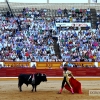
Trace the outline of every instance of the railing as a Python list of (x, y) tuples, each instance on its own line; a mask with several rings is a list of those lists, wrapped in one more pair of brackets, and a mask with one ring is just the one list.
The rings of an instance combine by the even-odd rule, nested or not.
[[(15, 3), (17, 2), (13, 3), (9, 2), (9, 3), (11, 7), (11, 9), (21, 9), (25, 7), (34, 8), (32, 7), (39, 9), (43, 8), (52, 9), (50, 10), (55, 9), (59, 9), (57, 8), (65, 9), (63, 8), (71, 9), (73, 7), (81, 9), (80, 8), (82, 9), (93, 8), (97, 9), (95, 10), (100, 10), (100, 3)], [(7, 6), (5, 2), (0, 2), (0, 7), (6, 8), (4, 7)]]
[[(94, 8), (98, 10), (100, 10), (100, 3), (95, 4), (97, 3), (90, 3), (92, 4), (86, 3), (47, 3), (49, 4), (45, 3), (38, 3), (40, 4), (36, 3), (30, 3), (32, 4), (28, 3), (30, 4), (25, 3), (27, 4), (19, 3), (10, 3), (11, 7), (13, 8), (11, 9), (16, 8), (21, 8), (25, 7), (34, 8), (32, 7), (39, 9), (43, 8), (52, 9), (56, 9), (61, 8), (62, 9), (67, 8), (68, 9), (72, 9), (72, 7), (78, 8), (81, 9)], [(16, 5), (16, 6), (15, 7), (15, 5)]]

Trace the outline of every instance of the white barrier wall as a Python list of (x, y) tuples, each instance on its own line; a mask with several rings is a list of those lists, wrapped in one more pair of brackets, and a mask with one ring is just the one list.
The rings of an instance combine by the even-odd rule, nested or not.
[(100, 0), (97, 0), (97, 3), (100, 3)]
[(9, 2), (13, 2), (24, 3), (47, 3), (47, 0), (8, 0)]
[(49, 3), (88, 3), (88, 0), (49, 0)]
[[(53, 3), (100, 3), (100, 0), (8, 0), (10, 2), (24, 3), (48, 3), (46, 2)], [(6, 0), (0, 0), (0, 2), (5, 2)]]
[(0, 0), (0, 2), (5, 2), (5, 0)]
[[(88, 0), (8, 0), (9, 2), (13, 2), (24, 3), (47, 3), (47, 1), (49, 1), (49, 3), (88, 3)], [(5, 0), (0, 0), (0, 2), (5, 2)]]

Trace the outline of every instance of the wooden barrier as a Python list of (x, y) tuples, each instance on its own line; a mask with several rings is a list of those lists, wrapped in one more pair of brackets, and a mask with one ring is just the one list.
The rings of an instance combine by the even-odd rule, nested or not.
[[(59, 69), (60, 67), (63, 63), (64, 62), (36, 62), (36, 68), (39, 69)], [(30, 68), (30, 62), (3, 62), (4, 64), (5, 65), (9, 67), (16, 67), (25, 66), (29, 66)], [(70, 62), (73, 64), (80, 66), (84, 66), (85, 68), (86, 65), (91, 66), (95, 65), (94, 64), (94, 62)], [(98, 62), (98, 66), (100, 66), (100, 62)], [(67, 61), (66, 63), (68, 63)]]
[(100, 62), (98, 62), (98, 67), (100, 67)]
[[(79, 65), (77, 66), (82, 66), (86, 67), (87, 65), (90, 66), (94, 66), (94, 62), (69, 62), (72, 64)], [(68, 63), (67, 61), (66, 63)]]
[(63, 62), (36, 62), (36, 68), (39, 69), (59, 69)]
[[(29, 73), (32, 74), (37, 72), (44, 73), (49, 77), (49, 76), (52, 77), (61, 77), (62, 75), (63, 70), (61, 69), (41, 69), (27, 68), (1, 68), (0, 71), (0, 77), (18, 77), (18, 75), (22, 73), (29, 74)], [(100, 78), (100, 68), (69, 68), (70, 72), (71, 70), (74, 76), (89, 76), (93, 77), (94, 76), (95, 77), (99, 76)]]
[(25, 66), (30, 67), (30, 62), (3, 62), (5, 66), (12, 67), (16, 67)]

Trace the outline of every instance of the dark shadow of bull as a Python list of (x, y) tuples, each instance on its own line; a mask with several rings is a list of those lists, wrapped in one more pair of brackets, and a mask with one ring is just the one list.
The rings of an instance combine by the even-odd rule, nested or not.
[(18, 87), (21, 93), (22, 89), (23, 88), (21, 88), (23, 84), (26, 84), (28, 86), (30, 83), (32, 86), (32, 90), (31, 90), (33, 93), (35, 87), (35, 91), (36, 93), (36, 89), (37, 85), (38, 85), (42, 82), (47, 81), (46, 75), (44, 74), (38, 73), (34, 73), (36, 74), (20, 74), (18, 77)]

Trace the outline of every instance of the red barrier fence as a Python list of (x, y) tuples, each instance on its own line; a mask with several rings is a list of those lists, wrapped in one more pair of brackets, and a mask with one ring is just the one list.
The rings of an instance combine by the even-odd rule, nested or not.
[[(62, 69), (40, 69), (26, 68), (1, 68), (0, 71), (0, 77), (16, 77), (21, 73), (26, 73), (26, 74), (30, 73), (34, 73), (39, 72), (44, 73), (48, 76), (53, 76), (58, 77), (62, 76)], [(74, 76), (100, 76), (100, 68), (69, 68), (69, 70), (71, 70)]]

